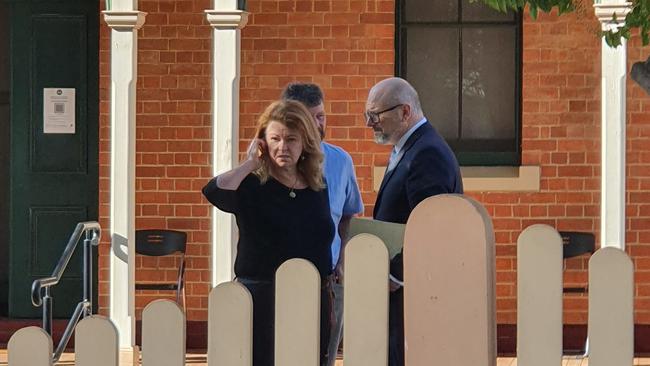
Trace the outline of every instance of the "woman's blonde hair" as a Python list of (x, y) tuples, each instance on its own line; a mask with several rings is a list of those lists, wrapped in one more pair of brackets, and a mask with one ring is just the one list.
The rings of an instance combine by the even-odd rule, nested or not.
[[(320, 144), (320, 135), (314, 122), (309, 112), (303, 104), (299, 102), (291, 100), (280, 100), (269, 105), (259, 118), (256, 134), (256, 138), (265, 139), (266, 129), (271, 122), (277, 122), (298, 133), (302, 139), (303, 149), (301, 156), (297, 164), (297, 170), (310, 188), (315, 191), (319, 191), (325, 187), (323, 179), (322, 164), (324, 158)], [(259, 177), (261, 182), (265, 183), (268, 179), (270, 175), (270, 169), (268, 155), (263, 156), (261, 167), (254, 172)]]

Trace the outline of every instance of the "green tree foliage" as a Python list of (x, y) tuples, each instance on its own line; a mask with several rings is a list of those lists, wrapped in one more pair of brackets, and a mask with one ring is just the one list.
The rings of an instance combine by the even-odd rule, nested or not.
[[(629, 39), (632, 29), (639, 28), (643, 44), (647, 46), (650, 42), (650, 0), (632, 0), (631, 10), (627, 15), (625, 19), (625, 24), (614, 30), (600, 32), (607, 44), (611, 47), (615, 47), (620, 46), (623, 38)], [(511, 10), (520, 11), (527, 5), (529, 6), (530, 14), (533, 19), (536, 19), (539, 11), (550, 12), (553, 8), (557, 8), (560, 15), (569, 12), (573, 11), (581, 6), (575, 2), (581, 0), (481, 0), (489, 6), (497, 10), (504, 12)], [(614, 15), (614, 22), (617, 20)]]

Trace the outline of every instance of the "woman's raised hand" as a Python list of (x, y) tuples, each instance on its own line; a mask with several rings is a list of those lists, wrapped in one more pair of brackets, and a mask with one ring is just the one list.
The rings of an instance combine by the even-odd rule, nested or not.
[(267, 150), (265, 140), (254, 138), (251, 142), (248, 148), (246, 161), (244, 161), (238, 166), (217, 176), (216, 183), (217, 187), (227, 190), (236, 190), (244, 179), (252, 172), (261, 167), (262, 156), (265, 155)]
[(253, 138), (248, 148), (247, 153), (247, 160), (251, 161), (251, 162), (255, 163), (256, 168), (259, 168), (261, 165), (262, 156), (266, 153), (267, 150), (265, 141), (263, 139)]

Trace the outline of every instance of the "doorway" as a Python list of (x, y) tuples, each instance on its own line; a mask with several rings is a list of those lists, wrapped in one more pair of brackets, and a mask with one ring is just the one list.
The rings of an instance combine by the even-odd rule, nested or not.
[[(31, 284), (36, 279), (50, 276), (60, 258), (77, 223), (83, 221), (95, 221), (98, 217), (98, 141), (99, 2), (95, 0), (62, 0), (54, 2), (35, 0), (9, 1), (8, 11), (2, 11), (11, 22), (9, 59), (10, 125), (9, 136), (8, 164), (4, 164), (9, 181), (4, 183), (9, 205), (7, 212), (9, 252), (8, 273), (8, 316), (14, 318), (34, 318), (40, 316), (40, 309), (31, 305)], [(82, 254), (79, 246), (58, 285), (52, 288), (55, 317), (68, 318), (82, 297)], [(96, 265), (94, 277), (96, 286)]]

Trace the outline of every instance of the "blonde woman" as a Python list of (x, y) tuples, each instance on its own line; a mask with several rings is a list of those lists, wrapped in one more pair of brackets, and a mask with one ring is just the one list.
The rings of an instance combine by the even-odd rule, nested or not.
[(247, 287), (252, 294), (254, 310), (253, 349), (253, 366), (273, 366), (274, 328), (274, 276), (277, 269), (283, 262), (291, 258), (303, 258), (311, 261), (318, 269), (322, 278), (321, 305), (321, 364), (325, 365), (329, 331), (329, 282), (331, 271), (331, 244), (334, 233), (334, 227), (331, 219), (328, 196), (321, 167), (323, 159), (319, 133), (308, 111), (301, 103), (293, 101), (279, 101), (271, 104), (260, 117), (256, 134), (249, 147), (246, 160), (237, 167), (214, 178), (203, 189), (203, 195), (220, 210), (234, 214), (239, 228), (239, 238), (234, 270), (238, 281)]

